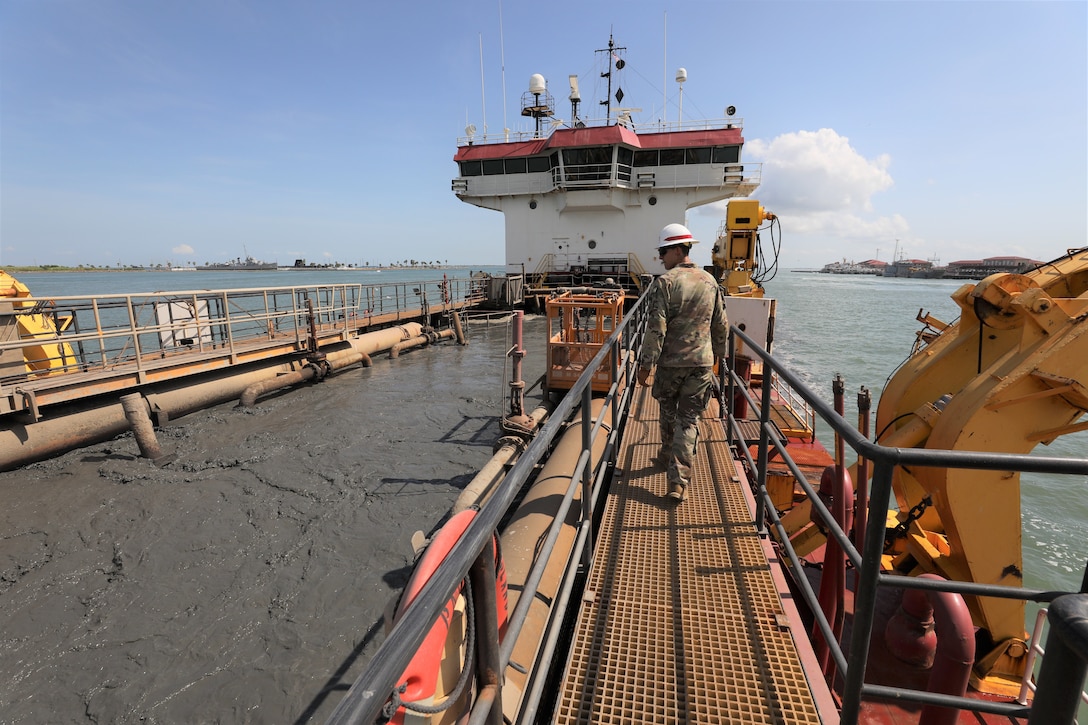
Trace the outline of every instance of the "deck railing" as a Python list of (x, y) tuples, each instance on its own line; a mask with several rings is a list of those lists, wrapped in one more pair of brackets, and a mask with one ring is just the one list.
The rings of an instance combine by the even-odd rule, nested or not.
[[(501, 649), (496, 642), (484, 644), (485, 656), (476, 658), (477, 681), (495, 683), (478, 692), (472, 708), (470, 723), (503, 723), (501, 681), (514, 647), (576, 493), (581, 488), (582, 510), (571, 560), (583, 564), (567, 572), (553, 605), (561, 612), (571, 593), (575, 575), (586, 567), (593, 550), (594, 505), (604, 490), (633, 395), (633, 386), (624, 383), (633, 380), (645, 328), (645, 296), (639, 299), (553, 412), (446, 558), (406, 611), (327, 721), (329, 725), (375, 722), (408, 664), (455, 590), (467, 576), (475, 589), (488, 590), (487, 573), (493, 590), (494, 562), (491, 557), (491, 538), (542, 460), (577, 408), (591, 411), (593, 374), (610, 360), (610, 385), (597, 418), (587, 413), (582, 416), (581, 451), (565, 495), (508, 622)], [(475, 606), (474, 614), (478, 632), (495, 632), (497, 626), (494, 606)], [(560, 616), (544, 638), (545, 653), (541, 661), (547, 661), (559, 635)], [(541, 693), (538, 688), (524, 695), (523, 711), (535, 712)], [(601, 435), (608, 436), (600, 456), (593, 458), (594, 441)]]
[[(1031, 722), (1057, 722), (1049, 718), (1057, 707), (1054, 702), (1039, 696), (1030, 708), (1022, 703), (1003, 703), (866, 683), (865, 676), (879, 587), (889, 587), (948, 592), (981, 597), (998, 597), (1048, 603), (1068, 595), (1088, 597), (1085, 593), (1050, 591), (886, 574), (880, 570), (887, 512), (892, 502), (892, 473), (896, 466), (934, 467), (1033, 472), (1081, 476), (1088, 475), (1088, 458), (1062, 458), (979, 452), (884, 447), (866, 439), (793, 373), (737, 328), (732, 326), (730, 337), (731, 358), (736, 338), (744, 341), (745, 349), (759, 356), (764, 362), (764, 381), (775, 375), (788, 386), (860, 456), (874, 466), (862, 550), (858, 550), (790, 456), (789, 451), (770, 418), (772, 385), (762, 385), (762, 400), (755, 401), (741, 379), (729, 371), (727, 401), (738, 389), (752, 408), (760, 410), (760, 439), (755, 462), (743, 442), (736, 446), (755, 475), (753, 485), (756, 503), (756, 527), (764, 532), (767, 521), (776, 530), (803, 597), (843, 679), (841, 722), (850, 725), (858, 722), (861, 700), (866, 697), (885, 698), (1021, 718), (1032, 717)], [(854, 617), (848, 654), (841, 648), (810, 584), (767, 491), (768, 451), (773, 448), (804, 490), (825, 531), (839, 544), (857, 574)], [(1077, 700), (1082, 683), (1048, 683), (1048, 691), (1059, 701)], [(730, 411), (724, 411), (731, 437), (743, 440), (739, 425)], [(1087, 659), (1088, 652), (1079, 651), (1072, 658)], [(1083, 588), (1088, 590), (1088, 570)]]
[[(22, 410), (26, 394), (72, 374), (88, 374), (100, 379), (126, 370), (141, 374), (183, 358), (220, 356), (234, 360), (241, 350), (282, 344), (304, 351), (314, 329), (323, 337), (346, 336), (374, 322), (388, 323), (478, 304), (483, 296), (477, 280), (465, 278), (374, 284), (342, 284), (182, 291), (11, 299), (9, 310), (0, 315), (0, 350), (0, 400), (0, 415)], [(37, 332), (18, 333), (21, 316), (33, 316), (24, 327)]]
[[(632, 381), (645, 330), (645, 297), (639, 299), (535, 437), (438, 569), (410, 605), (328, 719), (330, 725), (375, 722), (425, 636), (464, 579), (486, 590), (488, 571), (493, 578), (492, 537), (577, 407), (590, 411), (592, 374), (611, 357), (611, 385), (598, 418), (583, 415), (581, 452), (562, 503), (510, 619), (501, 650), (497, 642), (486, 643), (474, 652), (477, 681), (493, 683), (478, 691), (470, 717), (470, 723), (502, 723), (502, 676), (541, 576), (579, 486), (583, 506), (571, 559), (586, 565), (593, 546), (594, 506), (602, 494), (626, 419), (633, 391), (625, 382)], [(745, 389), (750, 406), (761, 409), (761, 437), (759, 462), (753, 461), (744, 444), (736, 446), (756, 473), (757, 527), (764, 531), (765, 520), (785, 534), (765, 488), (767, 449), (774, 447), (806, 490), (816, 510), (860, 574), (849, 664), (826, 619), (821, 617), (817, 598), (804, 576), (797, 579), (844, 680), (842, 723), (856, 723), (862, 697), (887, 697), (1026, 718), (1033, 708), (1018, 704), (994, 703), (863, 683), (878, 586), (892, 586), (943, 590), (982, 596), (1016, 597), (1047, 602), (1065, 594), (958, 582), (941, 582), (881, 574), (879, 568), (886, 509), (891, 496), (891, 468), (898, 463), (1004, 469), (1014, 464), (1028, 471), (1088, 474), (1088, 461), (987, 454), (887, 449), (866, 441), (787, 369), (768, 356), (753, 341), (734, 328), (730, 331), (764, 359), (764, 376), (780, 375), (815, 411), (863, 455), (876, 464), (864, 557), (852, 544), (792, 460), (769, 418), (770, 385), (763, 386), (765, 398), (757, 403)], [(478, 632), (496, 632), (495, 607), (477, 606), (473, 611)], [(577, 566), (561, 584), (554, 605), (562, 610), (570, 595)], [(595, 460), (591, 453), (597, 436), (607, 435), (605, 451)], [(533, 712), (539, 692), (527, 693), (525, 706)], [(545, 647), (555, 648), (556, 631), (544, 636)], [(786, 552), (796, 571), (802, 568), (795, 551)], [(736, 420), (725, 411), (731, 431), (738, 432)], [(741, 380), (730, 373), (729, 385), (743, 385)], [(1034, 710), (1046, 705), (1037, 697)]]

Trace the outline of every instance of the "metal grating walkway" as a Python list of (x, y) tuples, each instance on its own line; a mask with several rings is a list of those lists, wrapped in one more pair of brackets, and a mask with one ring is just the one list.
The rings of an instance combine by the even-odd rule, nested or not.
[(619, 460), (623, 473), (613, 483), (598, 536), (595, 562), (588, 580), (555, 716), (556, 723), (821, 723), (787, 619), (720, 425), (701, 421), (696, 464), (687, 500), (679, 505), (666, 498), (666, 474), (651, 461), (659, 447), (657, 405), (646, 388), (641, 388), (628, 423)]

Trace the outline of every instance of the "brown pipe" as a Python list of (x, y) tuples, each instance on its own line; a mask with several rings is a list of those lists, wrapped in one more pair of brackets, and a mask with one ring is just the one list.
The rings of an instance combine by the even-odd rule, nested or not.
[[(451, 509), (451, 515), (474, 505), (482, 505), (492, 496), (497, 485), (502, 481), (508, 466), (515, 462), (527, 446), (526, 439), (518, 436), (504, 436), (500, 440), (493, 456), (462, 491)], [(530, 430), (540, 426), (550, 413), (554, 406), (545, 401), (530, 414)]]
[[(508, 611), (514, 610), (533, 565), (539, 554), (538, 547), (547, 536), (559, 505), (568, 487), (582, 450), (582, 428), (580, 424), (584, 410), (580, 411), (559, 438), (558, 443), (501, 536), (501, 543), (507, 574), (509, 596)], [(505, 672), (506, 682), (512, 685), (508, 692), (525, 692), (531, 675), (521, 668), (531, 669), (534, 664), (570, 555), (576, 539), (582, 510), (581, 501), (582, 486), (575, 487), (574, 502), (569, 511), (511, 655), (510, 665)], [(592, 461), (599, 461), (605, 450), (607, 436), (604, 428), (593, 444)], [(605, 402), (599, 398), (592, 401), (590, 415), (597, 419)]]
[(459, 313), (455, 312), (452, 313), (452, 319), (457, 341), (461, 345), (467, 345), (467, 339), (465, 335)]
[(323, 365), (328, 369), (323, 373), (321, 364), (315, 363), (309, 363), (299, 370), (267, 379), (249, 386), (243, 392), (238, 403), (243, 407), (251, 407), (261, 395), (305, 382), (316, 378), (321, 379), (328, 373), (365, 361), (369, 364), (370, 358), (362, 353), (350, 349), (331, 353), (326, 358)]
[(158, 466), (164, 465), (174, 459), (173, 455), (168, 456), (163, 453), (156, 436), (150, 417), (150, 409), (146, 401), (140, 393), (131, 393), (120, 397), (120, 402), (143, 457), (150, 459)]
[(318, 369), (316, 365), (307, 365), (300, 370), (266, 379), (250, 386), (245, 389), (239, 399), (239, 405), (243, 407), (251, 407), (259, 396), (270, 392), (299, 384), (317, 377)]
[(461, 492), (451, 508), (451, 515), (475, 505), (481, 505), (492, 495), (497, 484), (504, 478), (508, 466), (515, 462), (527, 446), (523, 439), (512, 436), (506, 436), (500, 440), (500, 445), (492, 457), (477, 473), (472, 480)]
[(402, 351), (435, 342), (439, 340), (452, 338), (454, 334), (453, 330), (448, 329), (438, 333), (431, 331), (393, 345), (390, 349), (390, 358), (397, 358)]

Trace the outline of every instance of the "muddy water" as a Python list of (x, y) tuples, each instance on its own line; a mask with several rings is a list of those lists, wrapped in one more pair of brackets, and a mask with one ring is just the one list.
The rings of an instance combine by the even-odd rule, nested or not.
[[(448, 343), (390, 358), (377, 355), (373, 368), (351, 368), (322, 383), (262, 400), (248, 411), (227, 404), (174, 421), (157, 433), (164, 451), (177, 453), (177, 460), (161, 470), (140, 457), (131, 435), (0, 476), (0, 722), (101, 723), (322, 723), (383, 638), (381, 612), (406, 580), (412, 559), (410, 539), (415, 530), (431, 531), (489, 455), (504, 407), (504, 354), (509, 346), (506, 325), (473, 324), (467, 348)], [(529, 379), (542, 368), (538, 354), (527, 361)]]

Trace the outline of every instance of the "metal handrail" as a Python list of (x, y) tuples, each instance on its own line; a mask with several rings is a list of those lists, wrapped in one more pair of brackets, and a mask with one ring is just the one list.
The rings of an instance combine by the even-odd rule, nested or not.
[[(238, 344), (306, 334), (308, 310), (304, 300), (312, 299), (315, 321), (325, 329), (348, 328), (349, 321), (419, 309), (431, 311), (443, 310), (443, 303), (461, 305), (472, 297), (472, 280), (453, 278), (442, 281), (380, 283), (371, 285), (344, 284), (118, 294), (18, 298), (13, 316), (45, 313), (72, 317), (76, 321), (64, 332), (21, 337), (0, 341), (0, 354), (16, 350), (26, 358), (27, 348), (56, 345), (56, 354), (36, 357), (31, 362), (48, 367), (60, 360), (61, 365), (27, 375), (32, 379), (61, 372), (89, 372), (129, 364), (141, 365), (147, 355), (169, 355), (181, 350), (227, 350), (233, 352)], [(157, 306), (186, 305), (193, 311), (191, 316), (166, 322), (154, 320)], [(186, 348), (164, 342), (180, 338), (193, 339), (193, 345)], [(64, 345), (71, 346), (76, 356), (74, 360), (65, 356)]]
[[(866, 684), (864, 680), (875, 612), (877, 587), (889, 586), (1048, 602), (1068, 592), (1049, 591), (965, 582), (929, 580), (881, 573), (880, 564), (884, 538), (885, 514), (892, 495), (891, 483), (894, 466), (905, 465), (992, 470), (1006, 470), (1079, 475), (1088, 475), (1088, 458), (1062, 458), (986, 452), (929, 450), (913, 448), (889, 448), (867, 440), (798, 378), (737, 327), (730, 326), (731, 357), (735, 338), (744, 341), (747, 350), (763, 359), (765, 381), (774, 373), (782, 380), (861, 457), (868, 459), (874, 466), (863, 552), (859, 552), (828, 510), (790, 456), (769, 417), (770, 385), (764, 384), (760, 421), (759, 463), (753, 463), (745, 445), (738, 446), (755, 474), (756, 525), (761, 531), (765, 517), (769, 517), (794, 571), (801, 572), (801, 564), (778, 517), (766, 488), (768, 446), (773, 446), (807, 495), (828, 534), (837, 541), (857, 572), (855, 608), (849, 656), (840, 648), (805, 576), (796, 577), (808, 606), (843, 677), (841, 723), (857, 723), (862, 696), (879, 696), (1024, 718), (1031, 709), (1018, 703), (997, 703), (907, 689)], [(756, 405), (743, 381), (729, 370), (730, 389), (738, 388), (752, 407)], [(731, 435), (739, 436), (739, 427), (730, 410), (726, 415)]]
[[(659, 120), (642, 123), (629, 122), (626, 127), (639, 134), (647, 134), (699, 130), (711, 130), (732, 128), (743, 129), (743, 119), (735, 116), (723, 119), (664, 121)], [(522, 142), (542, 139), (550, 136), (556, 127), (552, 126), (542, 133), (534, 130), (515, 131), (507, 130), (500, 132), (459, 136), (456, 142), (458, 147), (464, 146)], [(618, 125), (615, 119), (596, 119), (578, 118), (586, 126), (599, 126)]]
[[(495, 492), (447, 555), (444, 563), (424, 586), (328, 719), (328, 725), (341, 725), (375, 721), (406, 667), (452, 595), (479, 557), (483, 556), (501, 522), (550, 449), (553, 441), (579, 406), (583, 407), (583, 425), (590, 429), (583, 433), (582, 452), (562, 506), (569, 507), (575, 489), (592, 479), (598, 482), (592, 495), (583, 494), (583, 498), (592, 500), (602, 489), (601, 482), (609, 456), (602, 456), (593, 467), (594, 475), (587, 475), (595, 435), (608, 430), (610, 440), (614, 440), (632, 398), (628, 387), (620, 393), (620, 379), (630, 380), (641, 342), (645, 319), (645, 297), (640, 297), (555, 409)], [(522, 604), (527, 608), (535, 596), (537, 569), (542, 569), (551, 552), (547, 549), (555, 537), (549, 535), (509, 620), (497, 668), (500, 674), (509, 665), (510, 643), (516, 641), (520, 625)], [(610, 359), (612, 384), (595, 424), (591, 424), (589, 411), (584, 406), (595, 372)], [(588, 548), (591, 539), (592, 509), (583, 514), (578, 534), (578, 545)], [(500, 692), (494, 697), (481, 698), (474, 706), (472, 721), (483, 720), (487, 715), (475, 708), (490, 708), (502, 699)], [(621, 340), (627, 351), (624, 368), (618, 366)], [(602, 422), (611, 410), (611, 430), (606, 429)], [(554, 517), (559, 526), (565, 518), (565, 508)], [(496, 616), (493, 610), (482, 614), (488, 618)]]

